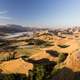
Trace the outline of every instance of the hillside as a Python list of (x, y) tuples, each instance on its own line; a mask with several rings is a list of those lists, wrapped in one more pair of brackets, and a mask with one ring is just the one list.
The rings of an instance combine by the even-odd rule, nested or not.
[[(0, 80), (3, 80), (3, 77), (8, 78), (8, 80), (12, 80), (9, 78), (15, 77), (17, 75), (20, 79), (21, 80), (21, 77), (24, 80), (25, 80), (24, 77), (28, 80), (34, 80), (32, 75), (34, 75), (36, 77), (40, 77), (42, 78), (38, 80), (77, 80), (75, 79), (79, 80), (80, 70), (80, 51), (80, 33), (77, 28), (67, 29), (64, 30), (62, 29), (50, 31), (50, 29), (48, 30), (44, 29), (46, 30), (41, 29), (38, 31), (35, 30), (35, 32), (34, 34), (34, 30), (32, 30), (33, 34), (31, 34), (31, 36), (26, 33), (25, 32), (25, 36), (22, 32), (23, 29), (24, 33), (26, 29), (27, 31), (27, 27), (25, 30), (18, 26), (19, 27), (14, 27), (14, 25), (11, 27), (10, 28), (11, 25), (4, 29), (4, 27), (0, 27), (0, 30), (4, 32), (4, 34), (7, 28), (9, 32), (12, 30), (14, 31), (12, 32), (20, 31), (22, 34), (16, 37), (13, 35), (13, 34), (9, 36), (9, 34), (8, 37), (10, 38), (6, 38), (7, 36), (7, 35), (5, 35), (5, 39), (1, 39), (0, 42), (0, 76), (2, 76)], [(14, 36), (12, 37), (11, 37), (12, 35)], [(37, 75), (40, 74), (42, 75)], [(11, 77), (6, 77), (9, 76)], [(35, 80), (37, 80), (36, 78)], [(25, 76), (22, 76), (23, 75)]]

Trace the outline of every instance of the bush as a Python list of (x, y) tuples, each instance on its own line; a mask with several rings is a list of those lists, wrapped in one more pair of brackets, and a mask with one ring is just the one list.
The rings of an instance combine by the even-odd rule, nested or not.
[(54, 63), (50, 63), (52, 64), (34, 64), (33, 70), (31, 70), (29, 71), (28, 80), (51, 80), (51, 73), (53, 69), (54, 65), (53, 67)]
[(29, 80), (43, 80), (43, 78), (45, 74), (45, 70), (44, 66), (39, 64), (35, 64), (34, 69), (33, 67), (33, 71), (29, 71)]
[(14, 54), (10, 54), (8, 53), (6, 54), (2, 54), (4, 55), (0, 56), (0, 61), (8, 61), (14, 59), (15, 59), (15, 58)]
[(17, 73), (13, 74), (0, 74), (0, 80), (28, 80), (26, 76), (27, 75), (22, 74), (18, 74)]
[(31, 39), (28, 41), (28, 45), (32, 45), (43, 46), (43, 47), (48, 46), (52, 46), (54, 45), (50, 42), (38, 39)]

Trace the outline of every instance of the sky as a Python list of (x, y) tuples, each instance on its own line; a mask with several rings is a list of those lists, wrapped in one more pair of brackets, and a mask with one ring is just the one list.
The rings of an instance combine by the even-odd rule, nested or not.
[(0, 24), (18, 24), (27, 26), (28, 25), (34, 26), (35, 25), (48, 25), (52, 26), (57, 25), (80, 25), (80, 0), (0, 0)]

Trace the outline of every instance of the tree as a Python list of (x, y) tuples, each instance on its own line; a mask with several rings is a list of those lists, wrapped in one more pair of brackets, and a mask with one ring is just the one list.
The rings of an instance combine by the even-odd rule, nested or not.
[(32, 71), (31, 70), (29, 71), (28, 80), (43, 80), (43, 79), (45, 75), (45, 70), (44, 65), (38, 64), (34, 64), (34, 67)]

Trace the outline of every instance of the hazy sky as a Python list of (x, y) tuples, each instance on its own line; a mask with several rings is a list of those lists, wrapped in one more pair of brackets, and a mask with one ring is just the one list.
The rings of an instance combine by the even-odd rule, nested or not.
[(29, 25), (29, 24), (32, 25), (38, 24), (41, 25), (62, 25), (66, 24), (64, 25), (74, 24), (72, 25), (76, 24), (80, 24), (80, 0), (0, 0), (0, 24), (7, 24), (12, 23), (16, 24)]

